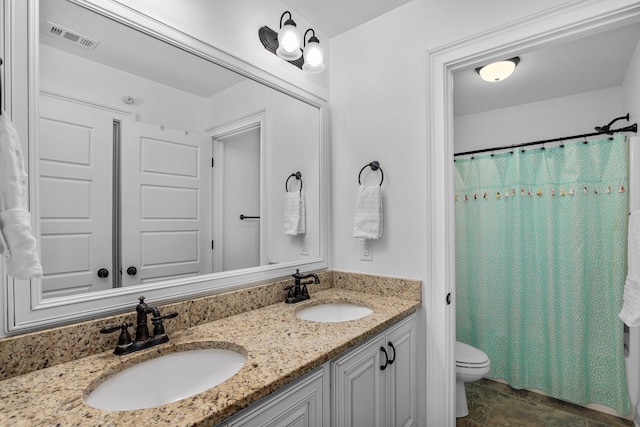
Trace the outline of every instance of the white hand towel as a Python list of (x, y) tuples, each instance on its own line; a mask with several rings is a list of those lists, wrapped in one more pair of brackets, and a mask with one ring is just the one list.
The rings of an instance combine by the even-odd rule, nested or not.
[(382, 238), (383, 226), (383, 209), (381, 189), (379, 185), (371, 186), (360, 185), (357, 195), (353, 234), (353, 238), (359, 238), (372, 240), (376, 240)]
[(287, 192), (285, 200), (284, 223), (284, 227), (285, 235), (294, 236), (306, 233), (306, 210), (303, 196), (301, 192)]
[(634, 211), (629, 215), (628, 238), (628, 270), (624, 290), (623, 305), (619, 317), (629, 326), (640, 326), (640, 211)]
[(42, 277), (42, 268), (37, 256), (36, 239), (32, 236), (30, 215), (27, 209), (27, 180), (21, 148), (17, 133), (8, 118), (5, 111), (0, 117), (0, 250), (6, 262), (6, 273), (18, 279), (27, 279), (33, 277)]

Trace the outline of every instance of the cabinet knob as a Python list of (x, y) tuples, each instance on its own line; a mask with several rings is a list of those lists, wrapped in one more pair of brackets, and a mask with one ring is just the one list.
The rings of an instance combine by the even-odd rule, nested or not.
[(132, 266), (129, 266), (126, 271), (128, 275), (133, 276), (135, 276), (137, 274), (137, 270), (136, 267)]
[(109, 272), (107, 269), (103, 268), (102, 268), (97, 271), (97, 276), (101, 278), (106, 278), (109, 276)]

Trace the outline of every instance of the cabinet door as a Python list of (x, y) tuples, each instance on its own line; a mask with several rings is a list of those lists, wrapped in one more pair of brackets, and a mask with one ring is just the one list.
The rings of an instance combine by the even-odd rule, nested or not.
[(381, 357), (381, 346), (386, 345), (382, 336), (335, 360), (332, 364), (332, 414), (334, 427), (381, 427), (385, 425), (384, 418), (384, 376), (381, 370), (381, 365), (384, 365), (384, 356)]
[(329, 388), (327, 371), (329, 367), (323, 366), (298, 382), (266, 398), (245, 412), (234, 418), (225, 425), (229, 427), (321, 427), (329, 424), (328, 416), (324, 413), (328, 405), (327, 397)]
[(398, 427), (407, 427), (415, 425), (417, 417), (417, 343), (415, 316), (412, 316), (389, 330), (386, 335), (386, 344), (388, 356), (394, 362), (388, 365), (386, 371), (386, 395), (387, 426)]

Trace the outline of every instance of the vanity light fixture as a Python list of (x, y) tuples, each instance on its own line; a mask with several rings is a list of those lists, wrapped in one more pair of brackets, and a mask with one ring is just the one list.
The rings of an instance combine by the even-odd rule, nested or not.
[[(324, 62), (324, 50), (320, 45), (313, 29), (308, 29), (304, 34), (304, 40), (303, 44), (304, 50), (300, 48), (300, 35), (289, 11), (285, 11), (281, 16), (280, 21), (280, 27), (281, 31), (278, 33), (266, 26), (261, 27), (258, 33), (260, 41), (266, 49), (301, 69), (311, 73), (318, 73), (324, 71), (325, 67)], [(283, 25), (282, 21), (287, 13), (290, 17), (286, 20)], [(306, 38), (310, 30), (312, 34), (307, 41)]]
[[(319, 73), (325, 70), (324, 59), (324, 50), (320, 44), (318, 39), (315, 35), (315, 31), (312, 29), (308, 29), (304, 35), (304, 44), (303, 53), (304, 63), (302, 69), (310, 73)], [(308, 40), (308, 44), (306, 37), (309, 31), (313, 32), (311, 36)]]
[(484, 66), (476, 68), (475, 70), (480, 76), (484, 80), (488, 82), (497, 82), (508, 78), (513, 72), (520, 61), (520, 57), (514, 57), (506, 60), (494, 62)]
[[(281, 15), (280, 22), (280, 31), (277, 38), (278, 42), (278, 47), (276, 50), (276, 54), (280, 57), (286, 60), (291, 61), (298, 59), (302, 56), (300, 45), (301, 37), (296, 25), (292, 18), (290, 11), (286, 11)], [(284, 27), (282, 21), (286, 14), (289, 14), (289, 19), (285, 20)]]

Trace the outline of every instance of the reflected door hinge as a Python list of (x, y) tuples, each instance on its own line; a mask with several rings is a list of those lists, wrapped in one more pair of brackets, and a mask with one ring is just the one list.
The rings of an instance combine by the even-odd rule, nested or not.
[(214, 242), (212, 239), (211, 244), (211, 248), (213, 251), (214, 247)]
[(214, 165), (214, 159), (212, 156), (211, 161), (211, 166), (213, 169)]

